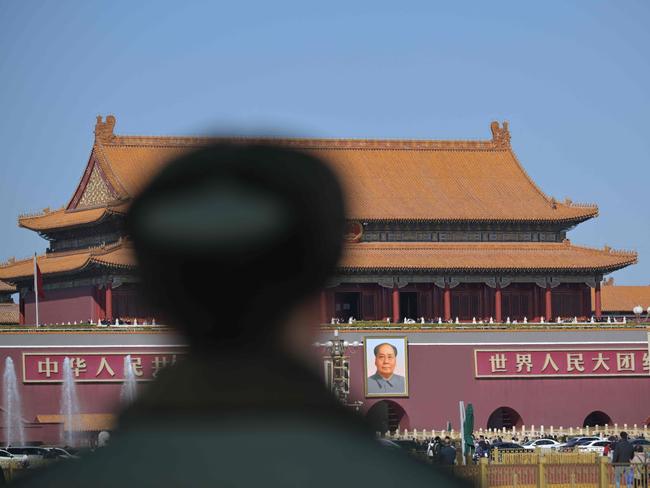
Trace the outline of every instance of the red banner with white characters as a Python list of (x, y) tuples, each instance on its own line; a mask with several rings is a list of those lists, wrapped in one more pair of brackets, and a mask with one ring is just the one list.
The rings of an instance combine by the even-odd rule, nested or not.
[(130, 354), (136, 381), (150, 381), (154, 379), (162, 368), (173, 365), (181, 358), (185, 351), (181, 350), (177, 351), (162, 350), (155, 352), (148, 351), (144, 352), (83, 352), (23, 353), (23, 383), (58, 383), (63, 381), (63, 371), (64, 361), (66, 357), (70, 358), (71, 368), (75, 382), (124, 382), (125, 357)]
[(650, 376), (650, 365), (648, 349), (635, 348), (617, 349), (523, 349), (475, 349), (474, 354), (475, 377), (482, 378), (573, 377), (642, 376)]

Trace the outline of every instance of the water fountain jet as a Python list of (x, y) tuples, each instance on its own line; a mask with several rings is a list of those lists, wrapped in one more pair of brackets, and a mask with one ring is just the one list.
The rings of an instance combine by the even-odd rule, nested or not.
[(5, 369), (3, 377), (3, 395), (5, 436), (5, 446), (12, 446), (19, 445), (21, 446), (25, 444), (25, 434), (22, 419), (22, 412), (20, 394), (18, 389), (15, 369), (13, 361), (11, 357), (7, 357), (5, 363)]
[(130, 354), (124, 358), (124, 382), (121, 389), (120, 399), (123, 406), (128, 406), (135, 400), (137, 393), (137, 386), (135, 373)]
[(62, 435), (61, 438), (64, 445), (74, 447), (76, 442), (77, 423), (79, 422), (79, 404), (73, 372), (72, 361), (67, 356), (63, 361), (62, 377), (63, 375), (61, 408), (61, 413), (64, 419)]

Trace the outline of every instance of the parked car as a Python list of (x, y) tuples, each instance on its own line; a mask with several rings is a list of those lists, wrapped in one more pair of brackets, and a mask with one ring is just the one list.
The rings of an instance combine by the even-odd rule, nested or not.
[(54, 458), (61, 459), (79, 459), (79, 456), (77, 455), (72, 454), (66, 450), (62, 448), (56, 447), (49, 447), (47, 448), (46, 448)]
[(11, 453), (4, 449), (0, 449), (0, 465), (3, 469), (7, 469), (11, 466), (16, 467), (20, 467), (24, 468), (29, 465), (29, 461), (26, 455), (15, 455)]
[(490, 451), (491, 451), (496, 448), (500, 451), (511, 450), (519, 450), (523, 451), (524, 449), (525, 448), (521, 445), (513, 442), (498, 442), (490, 445)]
[(612, 447), (612, 442), (607, 440), (595, 440), (597, 441), (592, 441), (581, 443), (579, 443), (576, 447), (579, 452), (597, 452), (602, 455), (606, 446)]
[(646, 439), (635, 439), (631, 441), (631, 444), (635, 446), (639, 445), (644, 446), (650, 446), (650, 441)]
[[(421, 449), (419, 445), (413, 440), (394, 440), (396, 441), (392, 441), (403, 449), (408, 452), (415, 452), (419, 450), (417, 449)], [(426, 444), (424, 448), (426, 451)]]
[(31, 464), (33, 464), (33, 461), (40, 461), (44, 459), (51, 459), (55, 457), (45, 448), (39, 447), (25, 446), (27, 447), (7, 447), (5, 450), (12, 454), (21, 456), (23, 455), (27, 457)]
[(559, 445), (559, 450), (572, 450), (579, 444), (585, 444), (592, 441), (604, 440), (597, 436), (588, 436), (586, 437), (576, 437), (569, 439), (566, 443)]
[(551, 439), (537, 439), (535, 440), (530, 440), (523, 444), (523, 448), (529, 450), (534, 450), (538, 448), (555, 450), (563, 444)]
[(381, 446), (392, 450), (402, 450), (401, 446), (395, 442), (388, 439), (383, 438), (379, 438), (378, 441)]

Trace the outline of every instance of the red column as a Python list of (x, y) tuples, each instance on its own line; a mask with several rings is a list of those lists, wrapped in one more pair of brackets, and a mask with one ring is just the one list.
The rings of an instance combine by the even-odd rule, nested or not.
[(400, 320), (400, 307), (399, 290), (397, 286), (398, 285), (394, 285), (392, 292), (392, 307), (393, 317), (392, 319), (393, 323), (398, 323)]
[(536, 284), (532, 284), (533, 290), (533, 307), (531, 321), (536, 320), (540, 317), (539, 310), (539, 299), (538, 288), (539, 288)]
[(497, 284), (495, 290), (495, 321), (498, 323), (502, 322), (502, 293), (501, 288), (499, 284)]
[(112, 283), (106, 283), (105, 294), (105, 310), (106, 318), (109, 322), (113, 322), (113, 313), (112, 290)]
[(324, 290), (320, 292), (320, 320), (321, 324), (325, 324), (329, 322), (327, 319), (327, 301), (326, 303), (327, 298)]
[(602, 315), (601, 296), (601, 283), (597, 281), (595, 289), (595, 317), (596, 319), (600, 319)]
[(19, 325), (24, 325), (25, 323), (25, 303), (24, 298), (21, 294), (19, 297)]
[(491, 288), (484, 283), (483, 286), (483, 320), (488, 320), (492, 314), (492, 307), (490, 307), (490, 292)]
[(552, 314), (552, 295), (551, 288), (549, 284), (547, 284), (545, 291), (545, 320), (549, 322), (553, 321)]
[(439, 289), (436, 285), (432, 285), (432, 317), (434, 321), (437, 321), (438, 317), (441, 317), (440, 313), (439, 294), (438, 289)]
[(443, 295), (444, 313), (444, 320), (447, 321), (451, 320), (451, 291), (448, 284), (445, 284)]

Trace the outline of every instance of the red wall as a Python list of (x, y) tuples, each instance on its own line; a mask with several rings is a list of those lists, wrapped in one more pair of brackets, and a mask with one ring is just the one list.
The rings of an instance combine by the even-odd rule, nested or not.
[[(94, 289), (91, 285), (87, 287), (69, 288), (45, 291), (45, 299), (39, 299), (39, 320), (40, 324), (62, 323), (73, 322), (86, 322), (91, 319), (96, 320), (97, 311), (95, 306)], [(35, 324), (36, 318), (34, 293), (30, 292), (25, 297), (25, 324)]]
[[(410, 396), (406, 398), (388, 398), (399, 404), (405, 411), (408, 418), (402, 423), (401, 428), (435, 429), (440, 430), (450, 421), (456, 430), (459, 425), (459, 400), (474, 404), (476, 428), (485, 428), (490, 414), (499, 407), (510, 407), (519, 413), (525, 425), (565, 427), (581, 427), (586, 416), (592, 411), (599, 410), (609, 415), (613, 423), (642, 425), (650, 415), (650, 377), (527, 379), (474, 379), (474, 348), (487, 349), (483, 346), (461, 345), (419, 345), (409, 344), (409, 384)], [(381, 399), (364, 399), (364, 386), (363, 347), (351, 348), (349, 350), (351, 366), (351, 399), (364, 401), (364, 411)], [(514, 349), (516, 345), (488, 347), (494, 349)], [(534, 348), (556, 348), (539, 343)], [(576, 349), (594, 347), (586, 345), (569, 346)], [(638, 349), (638, 343), (629, 345)], [(613, 346), (602, 345), (603, 350)], [(620, 343), (614, 347), (626, 347)]]
[[(46, 414), (59, 414), (61, 409), (61, 383), (22, 383), (23, 373), (22, 352), (28, 352), (45, 354), (49, 351), (61, 354), (61, 351), (72, 354), (76, 351), (100, 351), (105, 352), (118, 351), (127, 353), (136, 352), (157, 351), (170, 348), (168, 346), (126, 347), (107, 346), (97, 349), (91, 347), (85, 348), (68, 348), (64, 346), (60, 348), (8, 348), (0, 350), (0, 376), (4, 373), (6, 357), (11, 357), (15, 365), (22, 406), (22, 415), (25, 422), (26, 442), (33, 442), (37, 441), (49, 444), (58, 444), (61, 433), (61, 426), (56, 424), (36, 424), (36, 416)], [(122, 383), (118, 382), (114, 383), (103, 382), (101, 383), (76, 383), (76, 387), (80, 405), (80, 413), (117, 413), (120, 408), (120, 395)], [(2, 415), (0, 415), (0, 445), (4, 438), (4, 428)], [(140, 382), (138, 388), (146, 388), (147, 382)], [(1, 410), (5, 405), (0, 405)]]

